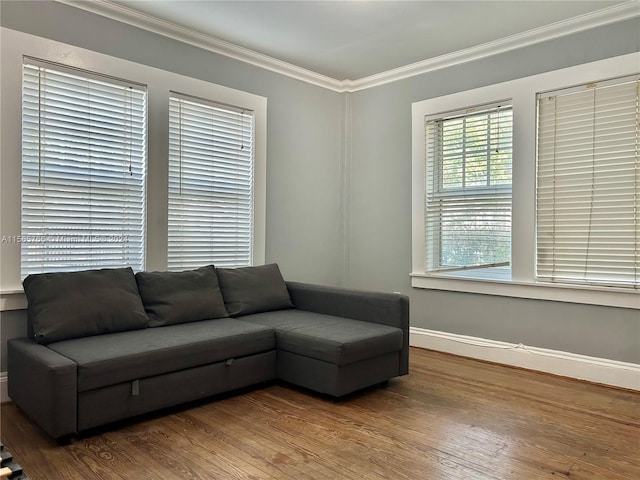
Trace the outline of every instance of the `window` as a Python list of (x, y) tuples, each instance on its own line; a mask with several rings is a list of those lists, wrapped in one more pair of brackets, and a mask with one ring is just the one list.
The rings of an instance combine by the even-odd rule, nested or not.
[[(640, 133), (640, 97), (638, 93), (640, 53), (633, 53), (412, 103), (412, 287), (640, 309)], [(492, 134), (488, 126), (498, 110), (505, 116)], [(498, 154), (510, 151), (510, 165)]]
[[(192, 99), (213, 98), (222, 104), (243, 106), (253, 118), (252, 135), (252, 261), (256, 266), (265, 262), (267, 98), (239, 90), (12, 30), (4, 29), (2, 33), (2, 158), (0, 198), (0, 310), (25, 309), (26, 301), (21, 282), (29, 273), (131, 265), (135, 269), (167, 271), (169, 145), (168, 141), (169, 99), (172, 90), (188, 93)], [(112, 130), (97, 130), (100, 119), (105, 121)], [(56, 91), (52, 82), (55, 78), (62, 83)], [(87, 109), (81, 99), (95, 103)], [(104, 154), (105, 142), (111, 149)]]
[(537, 277), (538, 281), (640, 288), (640, 163), (639, 156), (640, 134), (640, 81), (635, 77), (602, 82), (538, 95), (537, 217)]
[(511, 255), (511, 204), (512, 110), (510, 105), (485, 105), (485, 106), (426, 119), (426, 271), (447, 273), (467, 271), (466, 274), (508, 277)]
[(21, 276), (48, 271), (71, 271), (80, 269), (131, 266), (135, 271), (144, 269), (144, 244), (146, 136), (146, 92), (143, 86), (25, 58), (23, 70), (22, 117), (22, 196), (21, 219)]
[(172, 93), (169, 103), (169, 167), (168, 266), (169, 270), (180, 270), (212, 263), (221, 267), (249, 266), (253, 263), (254, 213), (254, 114), (250, 111)]

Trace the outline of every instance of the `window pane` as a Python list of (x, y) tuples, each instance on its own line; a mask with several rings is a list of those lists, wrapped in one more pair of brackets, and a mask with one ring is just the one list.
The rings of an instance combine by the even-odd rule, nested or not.
[(144, 268), (145, 169), (146, 165), (146, 91), (140, 86), (114, 83), (90, 73), (85, 76), (77, 72), (34, 64), (24, 64), (23, 69), (22, 177), (22, 215), (21, 276), (50, 271), (70, 271), (82, 269), (131, 266), (136, 271)]
[(479, 196), (457, 197), (442, 201), (440, 215), (442, 219), (440, 233), (440, 267), (459, 267), (488, 265), (509, 263), (511, 250), (510, 231), (511, 218), (510, 195), (506, 193), (501, 196)]
[(426, 124), (427, 152), (426, 238), (427, 271), (437, 271), (510, 265), (511, 252), (511, 191), (512, 111), (510, 106), (501, 106), (461, 116), (431, 120)]
[(538, 96), (537, 219), (537, 279), (541, 281), (640, 288), (640, 164), (638, 160), (640, 101), (640, 81), (636, 78), (626, 78)]
[(253, 113), (182, 97), (170, 97), (168, 260), (168, 269), (181, 270), (213, 263), (221, 268), (252, 265), (253, 231), (253, 150), (254, 120)]

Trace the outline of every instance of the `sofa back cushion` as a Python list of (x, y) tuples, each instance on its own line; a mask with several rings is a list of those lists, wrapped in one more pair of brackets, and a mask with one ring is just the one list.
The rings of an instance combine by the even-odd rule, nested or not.
[(287, 287), (276, 263), (261, 266), (226, 269), (216, 269), (218, 276), (222, 293), (228, 314), (232, 316), (238, 316), (262, 312), (289, 308), (293, 308)]
[(180, 272), (137, 272), (136, 279), (140, 294), (149, 319), (149, 326), (154, 327), (177, 324), (210, 319), (223, 318), (228, 316), (219, 286), (214, 265), (210, 265), (193, 270)]
[(34, 338), (38, 343), (47, 344), (52, 342), (107, 333), (146, 328), (148, 320), (137, 287), (134, 274), (131, 268), (117, 268), (71, 272), (49, 273), (28, 275), (24, 280), (23, 284), (28, 303), (28, 320), (33, 330)]

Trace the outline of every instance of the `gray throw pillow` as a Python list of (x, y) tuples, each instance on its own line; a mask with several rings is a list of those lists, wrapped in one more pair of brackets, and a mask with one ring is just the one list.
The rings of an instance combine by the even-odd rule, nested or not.
[(49, 273), (28, 275), (22, 282), (28, 302), (28, 319), (32, 326), (35, 340), (42, 345), (58, 341), (107, 333), (146, 328), (148, 319), (138, 292), (134, 274), (131, 268), (119, 268), (70, 272)]
[(228, 317), (220, 290), (214, 265), (210, 265), (193, 270), (180, 272), (137, 272), (136, 278), (140, 294), (149, 319), (149, 326), (153, 327)]
[(237, 316), (274, 310), (292, 308), (293, 306), (284, 280), (276, 263), (254, 267), (244, 267), (232, 269), (216, 269), (222, 293), (227, 310), (230, 316)]

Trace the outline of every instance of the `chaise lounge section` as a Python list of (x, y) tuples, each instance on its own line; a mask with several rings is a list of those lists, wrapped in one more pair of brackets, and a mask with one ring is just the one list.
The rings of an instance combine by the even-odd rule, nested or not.
[(210, 266), (186, 272), (140, 272), (134, 275), (130, 269), (111, 269), (37, 275), (25, 278), (25, 290), (29, 303), (29, 337), (8, 341), (9, 397), (36, 423), (51, 436), (60, 440), (94, 427), (164, 408), (276, 379), (328, 395), (339, 397), (408, 373), (409, 299), (404, 295), (366, 292), (284, 281), (276, 264), (255, 267), (220, 269)]

